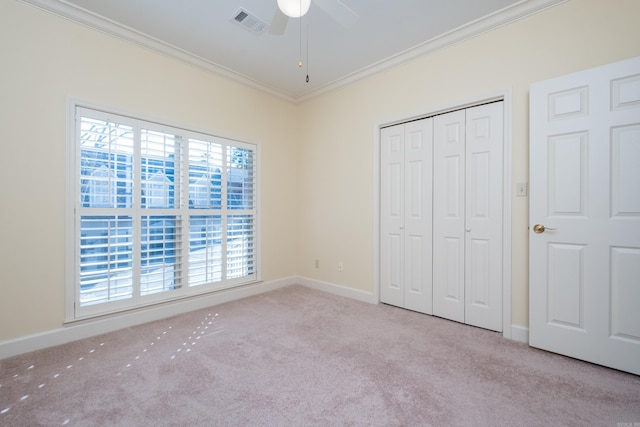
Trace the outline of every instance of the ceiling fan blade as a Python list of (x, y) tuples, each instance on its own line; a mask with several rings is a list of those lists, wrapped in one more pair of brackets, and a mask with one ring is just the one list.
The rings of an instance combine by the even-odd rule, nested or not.
[(275, 12), (268, 30), (269, 34), (276, 35), (280, 35), (284, 34), (289, 18), (289, 17), (284, 14), (277, 6)]
[(316, 5), (341, 25), (347, 29), (353, 26), (358, 19), (358, 15), (346, 5), (339, 0), (312, 0)]

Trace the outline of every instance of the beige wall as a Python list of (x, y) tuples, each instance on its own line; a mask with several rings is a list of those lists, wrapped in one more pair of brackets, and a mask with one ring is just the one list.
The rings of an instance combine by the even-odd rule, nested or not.
[[(0, 341), (61, 328), (64, 317), (64, 269), (65, 159), (67, 98), (72, 97), (150, 118), (262, 144), (262, 214), (263, 280), (272, 280), (296, 274), (365, 291), (373, 292), (373, 132), (375, 123), (434, 110), (509, 87), (513, 92), (513, 182), (528, 181), (528, 86), (532, 82), (640, 54), (640, 2), (633, 0), (576, 0), (422, 58), (296, 106), (273, 97), (13, 1), (0, 1), (0, 132), (1, 138), (0, 197)], [(513, 324), (528, 325), (527, 198), (513, 198)], [(337, 261), (344, 262), (344, 272), (337, 273)], [(320, 259), (320, 269), (314, 269), (314, 259)]]
[[(531, 83), (602, 64), (640, 55), (640, 2), (636, 0), (572, 0), (567, 3), (390, 70), (308, 102), (301, 106), (304, 121), (301, 151), (300, 186), (300, 228), (299, 273), (307, 277), (368, 291), (373, 291), (373, 220), (373, 130), (375, 124), (455, 105), (509, 87), (513, 95), (512, 194), (515, 194), (515, 182), (528, 182), (528, 90)], [(517, 325), (528, 326), (528, 198), (512, 197), (512, 322)], [(344, 272), (337, 272), (338, 261), (344, 261)], [(314, 259), (320, 259), (320, 269), (314, 269)]]
[(271, 280), (295, 275), (297, 204), (291, 194), (297, 194), (296, 180), (297, 149), (296, 107), (287, 102), (216, 76), (198, 68), (184, 64), (11, 0), (1, 0), (0, 5), (0, 140), (1, 151), (0, 184), (0, 239), (0, 341), (60, 328), (64, 319), (64, 280), (65, 162), (67, 98), (71, 97), (134, 114), (211, 133), (260, 143), (262, 148), (262, 246), (269, 249), (263, 252), (263, 280)]

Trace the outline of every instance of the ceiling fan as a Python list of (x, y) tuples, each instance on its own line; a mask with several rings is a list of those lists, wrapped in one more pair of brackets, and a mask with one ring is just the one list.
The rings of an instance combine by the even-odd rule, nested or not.
[(277, 0), (278, 6), (276, 10), (269, 29), (269, 34), (276, 35), (280, 35), (284, 34), (286, 28), (290, 17), (297, 18), (306, 14), (312, 2), (345, 28), (349, 28), (358, 20), (358, 15), (340, 0)]

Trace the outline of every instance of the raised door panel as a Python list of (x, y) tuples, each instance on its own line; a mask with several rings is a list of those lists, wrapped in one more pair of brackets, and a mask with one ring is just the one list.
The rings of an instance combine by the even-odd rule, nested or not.
[(547, 322), (558, 326), (584, 330), (584, 302), (586, 245), (572, 244), (549, 243), (547, 247), (548, 272), (547, 277), (547, 291), (548, 299)]
[(548, 191), (547, 200), (549, 216), (558, 216), (587, 217), (586, 209), (587, 173), (587, 147), (588, 133), (583, 131), (550, 136), (548, 140)]
[(612, 128), (611, 152), (612, 156), (611, 186), (612, 208), (611, 216), (616, 217), (636, 218), (640, 217), (640, 124), (633, 124), (625, 126)]
[(637, 313), (640, 300), (640, 247), (631, 248), (621, 247), (611, 247), (611, 254), (611, 334), (611, 338), (640, 344), (640, 324)]

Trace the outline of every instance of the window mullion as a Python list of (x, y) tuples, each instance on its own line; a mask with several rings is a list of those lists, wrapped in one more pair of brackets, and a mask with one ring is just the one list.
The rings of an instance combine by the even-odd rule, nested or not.
[(139, 304), (141, 297), (141, 253), (142, 231), (142, 216), (143, 214), (141, 205), (142, 197), (142, 183), (141, 178), (142, 174), (141, 137), (141, 122), (136, 120), (134, 128), (134, 164), (133, 169), (132, 210), (133, 241), (132, 274), (133, 300), (135, 304)]
[(174, 168), (177, 167), (178, 171), (174, 178), (177, 182), (174, 182), (174, 191), (178, 193), (174, 195), (174, 207), (173, 211), (176, 218), (176, 225), (179, 225), (176, 238), (176, 263), (177, 271), (174, 269), (174, 280), (179, 283), (180, 288), (179, 292), (183, 294), (188, 287), (188, 261), (187, 257), (189, 249), (188, 233), (189, 229), (188, 200), (188, 179), (184, 172), (188, 169), (188, 136), (183, 132), (176, 136), (179, 145), (176, 151), (176, 159), (174, 159)]
[(223, 168), (221, 172), (221, 227), (222, 235), (221, 240), (222, 254), (221, 258), (222, 267), (221, 265), (222, 280), (224, 281), (228, 280), (228, 241), (227, 237), (228, 223), (228, 188), (229, 160), (228, 145), (223, 143), (222, 148), (222, 162)]
[(191, 221), (189, 207), (189, 137), (186, 133), (182, 135), (181, 155), (179, 176), (180, 178), (180, 199), (179, 212), (182, 219), (182, 225), (180, 237), (182, 244), (182, 250), (180, 254), (180, 261), (182, 266), (181, 275), (182, 292), (188, 292), (190, 285), (189, 275), (190, 267), (189, 263), (190, 243), (190, 237)]
[(74, 268), (74, 278), (73, 282), (74, 290), (73, 317), (79, 317), (80, 313), (81, 289), (81, 257), (82, 253), (81, 248), (81, 212), (82, 206), (81, 202), (82, 192), (82, 172), (81, 149), (81, 125), (82, 115), (80, 109), (76, 109), (75, 114), (75, 135), (72, 142), (73, 148), (74, 182), (75, 193), (73, 197), (74, 232), (73, 235), (74, 258), (73, 262)]

